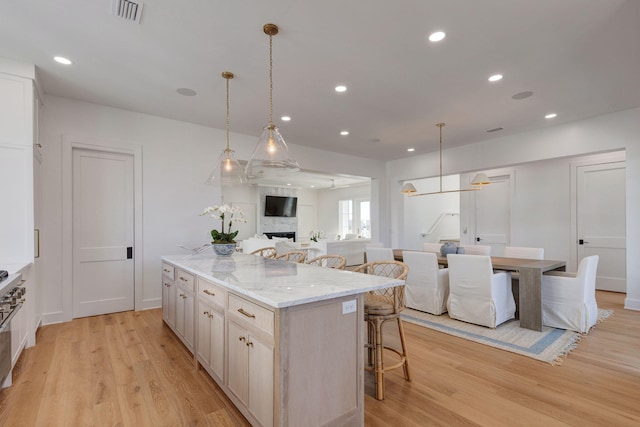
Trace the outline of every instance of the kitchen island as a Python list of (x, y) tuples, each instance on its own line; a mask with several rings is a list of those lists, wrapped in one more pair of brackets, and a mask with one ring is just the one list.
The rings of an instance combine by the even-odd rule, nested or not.
[(363, 292), (399, 285), (404, 281), (235, 253), (232, 257), (204, 256), (167, 256), (162, 258), (163, 282), (163, 318), (193, 354), (197, 365), (202, 366), (253, 425), (280, 426), (364, 425), (364, 336)]

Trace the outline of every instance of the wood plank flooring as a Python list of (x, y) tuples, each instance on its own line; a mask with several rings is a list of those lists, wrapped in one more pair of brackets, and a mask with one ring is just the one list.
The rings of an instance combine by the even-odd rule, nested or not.
[[(372, 376), (366, 375), (365, 424), (372, 426), (640, 426), (640, 312), (623, 309), (624, 294), (597, 292), (598, 307), (616, 310), (612, 317), (597, 326), (558, 367), (406, 323), (412, 382), (405, 382), (399, 369), (385, 376), (385, 401), (375, 400)], [(80, 319), (38, 329), (37, 346), (24, 351), (14, 371), (14, 386), (0, 391), (0, 426), (247, 426), (247, 422), (204, 371), (194, 369), (192, 357), (168, 328), (162, 324), (160, 309), (140, 312), (127, 312)]]

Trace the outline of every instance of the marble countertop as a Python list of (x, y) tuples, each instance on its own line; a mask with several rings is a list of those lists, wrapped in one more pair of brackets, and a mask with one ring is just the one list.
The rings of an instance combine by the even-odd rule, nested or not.
[(404, 284), (403, 280), (388, 278), (302, 264), (266, 258), (258, 256), (237, 253), (229, 257), (218, 257), (212, 254), (163, 256), (162, 259), (186, 271), (223, 286), (230, 290), (264, 303), (275, 308), (282, 308), (346, 296), (360, 294), (365, 292)]
[(16, 262), (4, 263), (0, 261), (0, 270), (4, 270), (8, 271), (9, 274), (14, 274), (20, 272), (26, 268), (27, 267), (31, 265), (31, 263), (29, 262)]

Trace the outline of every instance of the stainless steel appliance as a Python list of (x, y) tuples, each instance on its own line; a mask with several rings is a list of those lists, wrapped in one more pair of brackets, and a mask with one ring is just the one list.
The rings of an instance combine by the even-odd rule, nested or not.
[(11, 357), (11, 320), (22, 306), (24, 301), (23, 297), (26, 291), (24, 287), (16, 285), (20, 279), (20, 275), (9, 275), (6, 279), (0, 282), (0, 386), (4, 383), (11, 371)]

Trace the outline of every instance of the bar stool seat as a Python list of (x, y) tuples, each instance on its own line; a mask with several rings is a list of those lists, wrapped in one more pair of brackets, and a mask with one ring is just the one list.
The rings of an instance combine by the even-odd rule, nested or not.
[[(376, 397), (379, 401), (384, 399), (384, 373), (390, 370), (402, 367), (405, 379), (410, 382), (410, 375), (404, 330), (400, 314), (404, 307), (404, 285), (370, 292), (364, 295), (364, 306), (365, 320), (368, 326), (368, 365), (364, 369), (374, 372), (376, 387)], [(374, 261), (359, 266), (353, 271), (362, 273), (395, 278), (403, 280), (407, 277), (408, 267), (404, 263), (397, 261)], [(384, 345), (382, 332), (384, 323), (392, 320), (396, 320), (400, 337), (401, 349), (397, 349)], [(384, 349), (393, 352), (397, 357), (397, 362), (389, 365), (384, 365), (383, 354)]]

